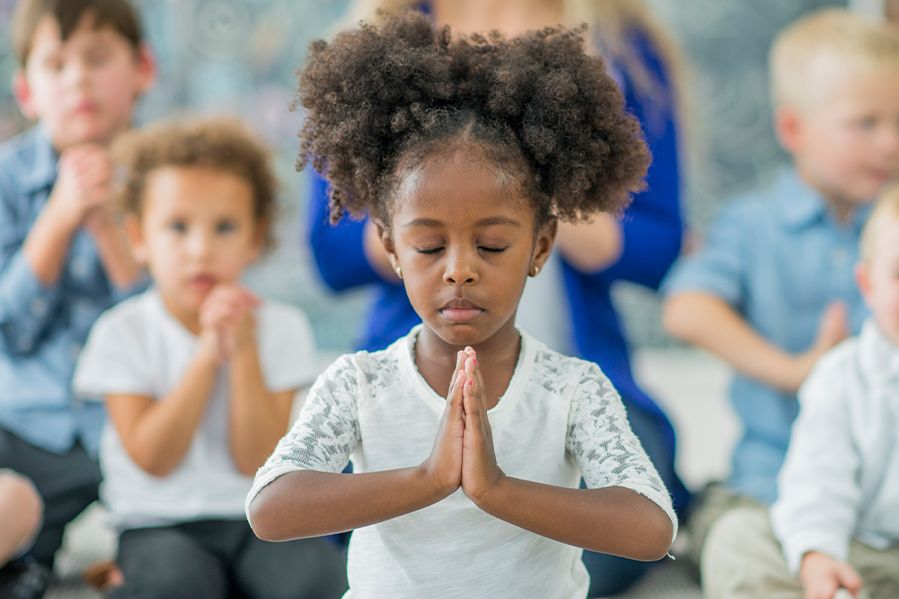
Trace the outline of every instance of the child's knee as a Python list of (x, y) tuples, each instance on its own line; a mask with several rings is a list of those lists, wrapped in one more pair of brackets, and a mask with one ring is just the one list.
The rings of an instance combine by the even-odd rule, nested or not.
[(701, 568), (704, 593), (710, 599), (766, 596), (766, 589), (771, 589), (773, 585), (779, 588), (790, 588), (795, 586), (783, 560), (779, 546), (770, 529), (767, 510), (760, 506), (734, 509), (721, 516), (711, 528), (702, 552)]

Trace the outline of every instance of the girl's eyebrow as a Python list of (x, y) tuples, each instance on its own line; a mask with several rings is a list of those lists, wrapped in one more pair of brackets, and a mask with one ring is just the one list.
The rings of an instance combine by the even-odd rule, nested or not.
[[(517, 229), (521, 229), (521, 224), (516, 220), (512, 218), (503, 216), (491, 216), (479, 220), (474, 224), (479, 227), (497, 225), (503, 225), (510, 226)], [(404, 224), (404, 228), (409, 228), (419, 226), (434, 228), (444, 226), (443, 222), (435, 219), (425, 218), (416, 218)]]

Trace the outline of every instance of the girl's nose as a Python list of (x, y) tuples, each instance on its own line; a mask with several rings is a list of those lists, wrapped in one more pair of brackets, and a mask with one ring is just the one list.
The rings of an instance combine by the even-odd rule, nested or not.
[(475, 283), (479, 278), (474, 257), (467, 252), (463, 251), (456, 251), (458, 252), (448, 253), (445, 271), (443, 277), (444, 283), (451, 285), (462, 285)]

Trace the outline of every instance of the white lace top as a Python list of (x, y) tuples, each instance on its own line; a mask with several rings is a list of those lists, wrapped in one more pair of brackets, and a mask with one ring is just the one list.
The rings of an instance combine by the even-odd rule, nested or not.
[[(460, 490), (427, 508), (353, 532), (348, 555), (349, 598), (492, 597), (584, 598), (589, 578), (580, 558), (581, 550), (529, 532), (480, 511)], [(668, 492), (627, 422), (625, 410), (617, 392), (595, 364), (556, 353), (523, 333), (521, 351), (511, 382), (495, 407), (488, 412), (498, 464), (508, 476), (576, 489), (582, 475), (590, 488), (617, 486), (629, 488), (657, 503), (670, 517), (676, 531), (676, 520)], [(340, 472), (351, 458), (355, 472), (372, 472), (418, 465), (429, 455), (446, 400), (431, 389), (413, 363), (414, 342), (419, 329), (415, 330), (380, 353), (361, 352), (339, 358), (314, 384), (296, 422), (256, 476), (247, 505), (262, 488), (283, 474), (300, 469)]]

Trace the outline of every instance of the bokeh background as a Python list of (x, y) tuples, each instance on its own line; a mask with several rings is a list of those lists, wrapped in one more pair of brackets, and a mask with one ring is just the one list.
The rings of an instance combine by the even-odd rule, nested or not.
[[(332, 353), (349, 349), (357, 332), (365, 299), (363, 291), (334, 297), (320, 283), (301, 237), (307, 177), (294, 169), (297, 141), (296, 134), (302, 115), (288, 109), (295, 92), (295, 71), (302, 63), (310, 40), (330, 34), (348, 0), (138, 0), (149, 42), (160, 66), (157, 83), (141, 102), (138, 121), (145, 122), (172, 115), (225, 113), (243, 116), (273, 147), (283, 188), (277, 249), (252, 269), (247, 282), (265, 296), (297, 303), (310, 316), (320, 348)], [(696, 238), (725, 201), (771, 177), (787, 160), (772, 134), (766, 63), (768, 49), (776, 32), (805, 12), (829, 6), (846, 6), (845, 0), (647, 0), (683, 48), (689, 67), (686, 85), (689, 119), (686, 125), (689, 152), (684, 207)], [(623, 285), (615, 292), (632, 339), (637, 346), (657, 346), (671, 343), (660, 330), (657, 299), (647, 291)], [(0, 142), (29, 126), (17, 110), (9, 83), (18, 64), (10, 51), (8, 25), (14, 0), (0, 0), (0, 133)]]

